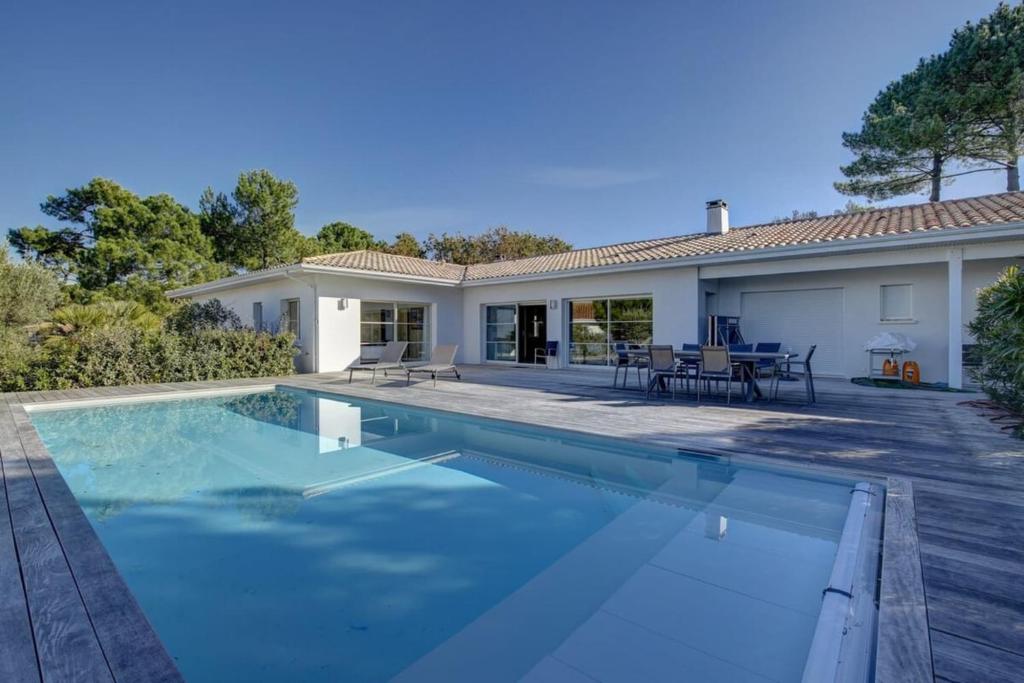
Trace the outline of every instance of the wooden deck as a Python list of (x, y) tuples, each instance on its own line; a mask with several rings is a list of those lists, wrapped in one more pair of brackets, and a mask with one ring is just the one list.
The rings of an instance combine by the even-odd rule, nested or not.
[[(901, 525), (917, 533), (908, 546), (919, 549), (934, 677), (943, 681), (1024, 681), (1024, 493), (1024, 446), (959, 402), (972, 396), (934, 392), (869, 389), (837, 381), (820, 381), (817, 405), (805, 408), (798, 403), (737, 405), (687, 400), (645, 402), (637, 391), (610, 390), (610, 375), (597, 371), (558, 371), (470, 366), (465, 368), (463, 381), (439, 380), (438, 385), (383, 381), (372, 387), (364, 377), (350, 385), (341, 375), (305, 375), (279, 379), (282, 383), (673, 446), (840, 470), (856, 476), (904, 478), (909, 485), (899, 491), (913, 500), (917, 518), (891, 515), (885, 526)], [(0, 569), (0, 680), (180, 680), (178, 674), (39, 441), (22, 405), (41, 401), (68, 400), (271, 383), (276, 380), (255, 380), (9, 394), (0, 416), (0, 513)], [(884, 670), (888, 680), (920, 680), (911, 656), (902, 671)], [(901, 604), (890, 612), (898, 618), (913, 607)], [(900, 666), (901, 648), (896, 648), (889, 666)], [(798, 386), (783, 386), (796, 398)]]

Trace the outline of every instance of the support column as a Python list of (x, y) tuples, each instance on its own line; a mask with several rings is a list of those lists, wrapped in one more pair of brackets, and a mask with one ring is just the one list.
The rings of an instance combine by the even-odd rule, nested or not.
[(962, 308), (963, 304), (963, 286), (962, 282), (963, 268), (963, 249), (950, 249), (948, 253), (947, 261), (948, 269), (948, 381), (949, 387), (958, 388), (963, 387), (962, 366), (963, 318)]

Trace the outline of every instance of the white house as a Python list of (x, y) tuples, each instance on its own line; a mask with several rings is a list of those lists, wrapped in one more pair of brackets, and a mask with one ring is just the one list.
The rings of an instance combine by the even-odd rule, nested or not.
[(425, 358), (434, 344), (458, 344), (460, 363), (534, 363), (535, 349), (556, 340), (561, 367), (608, 364), (614, 342), (681, 344), (703, 342), (707, 314), (737, 316), (746, 342), (773, 341), (800, 353), (816, 343), (815, 374), (849, 377), (869, 374), (864, 342), (881, 331), (901, 332), (919, 344), (911, 357), (920, 364), (924, 381), (962, 384), (962, 344), (971, 342), (964, 327), (975, 314), (976, 291), (1024, 256), (1024, 192), (994, 195), (730, 229), (726, 203), (708, 202), (705, 232), (467, 267), (367, 251), (311, 257), (295, 264), (256, 271), (174, 291), (170, 296), (200, 300), (218, 298), (256, 328), (283, 325), (295, 330), (301, 350), (298, 363), (300, 371), (336, 372), (361, 357), (372, 357), (387, 339), (409, 340), (409, 360)]

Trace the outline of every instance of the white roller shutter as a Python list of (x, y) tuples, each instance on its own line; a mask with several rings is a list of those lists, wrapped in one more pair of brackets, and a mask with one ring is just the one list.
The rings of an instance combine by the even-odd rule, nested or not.
[(746, 343), (769, 342), (781, 342), (783, 350), (788, 347), (804, 356), (809, 346), (813, 344), (818, 345), (811, 363), (815, 375), (845, 375), (843, 364), (843, 288), (825, 288), (797, 290), (746, 292), (741, 293), (741, 311), (740, 328)]

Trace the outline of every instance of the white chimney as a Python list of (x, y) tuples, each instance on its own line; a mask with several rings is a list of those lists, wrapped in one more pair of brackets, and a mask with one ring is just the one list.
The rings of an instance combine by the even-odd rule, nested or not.
[(728, 206), (724, 200), (716, 199), (706, 203), (707, 213), (707, 221), (706, 232), (709, 234), (726, 234), (729, 230)]

